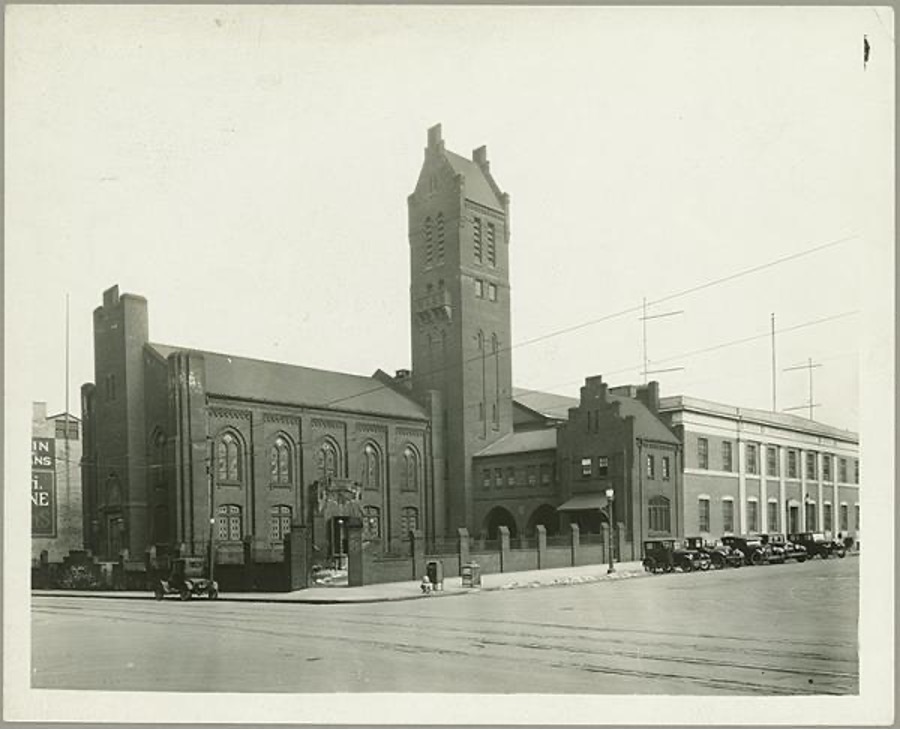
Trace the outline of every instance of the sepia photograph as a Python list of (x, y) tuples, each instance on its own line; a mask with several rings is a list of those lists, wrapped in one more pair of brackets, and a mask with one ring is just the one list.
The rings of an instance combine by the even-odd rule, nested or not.
[(356, 5), (8, 5), (5, 12), (5, 458), (3, 596), (4, 718), (11, 721), (382, 725), (867, 724), (894, 721), (895, 24), (892, 7)]

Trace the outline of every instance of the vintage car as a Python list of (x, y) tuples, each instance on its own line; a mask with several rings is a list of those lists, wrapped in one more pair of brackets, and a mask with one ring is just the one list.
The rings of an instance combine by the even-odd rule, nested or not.
[(805, 532), (788, 535), (788, 540), (805, 548), (809, 558), (820, 557), (824, 559), (835, 555), (839, 558), (845, 557), (846, 549), (843, 543), (827, 538), (823, 533), (817, 532)]
[(756, 535), (729, 535), (721, 537), (721, 542), (728, 547), (734, 549), (739, 550), (743, 555), (745, 565), (761, 565), (770, 562), (770, 553), (763, 544), (761, 539)]
[(782, 561), (793, 560), (799, 562), (803, 562), (807, 559), (808, 555), (806, 548), (789, 540), (783, 533), (775, 533), (765, 534), (758, 535), (763, 543), (769, 550), (771, 554), (781, 556)]
[(173, 560), (168, 576), (159, 580), (154, 587), (155, 598), (162, 601), (165, 595), (178, 594), (182, 600), (189, 600), (195, 596), (205, 596), (211, 599), (218, 598), (218, 584), (207, 577), (206, 566), (206, 560), (202, 558), (186, 557)]
[(708, 540), (698, 536), (686, 538), (684, 542), (686, 549), (696, 550), (708, 556), (710, 564), (713, 568), (720, 569), (727, 567), (741, 567), (744, 563), (744, 555), (740, 550), (729, 547), (719, 542)]
[(663, 572), (671, 572), (677, 568), (684, 572), (690, 572), (694, 570), (707, 570), (710, 566), (709, 558), (698, 551), (684, 548), (670, 539), (644, 541), (643, 546), (644, 557), (642, 563), (645, 570), (652, 573)]

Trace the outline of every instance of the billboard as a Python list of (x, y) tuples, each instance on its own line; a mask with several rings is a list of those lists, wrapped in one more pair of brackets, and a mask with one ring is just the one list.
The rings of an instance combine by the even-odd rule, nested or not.
[(55, 441), (51, 438), (32, 438), (32, 537), (56, 537), (56, 519), (57, 515), (55, 461)]

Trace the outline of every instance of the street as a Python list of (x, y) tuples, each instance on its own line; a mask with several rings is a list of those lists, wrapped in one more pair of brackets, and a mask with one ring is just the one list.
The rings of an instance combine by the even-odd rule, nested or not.
[(191, 602), (33, 596), (32, 631), (32, 683), (35, 688), (74, 689), (250, 692), (399, 692), (681, 694), (853, 694), (858, 692), (857, 626), (858, 606), (858, 558), (852, 558), (699, 573), (663, 575), (579, 585), (484, 592), (400, 602), (338, 605), (265, 604), (199, 601)]

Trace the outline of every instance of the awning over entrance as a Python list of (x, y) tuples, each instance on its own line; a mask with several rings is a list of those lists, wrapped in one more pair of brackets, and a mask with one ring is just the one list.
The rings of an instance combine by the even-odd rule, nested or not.
[(576, 495), (563, 504), (557, 507), (557, 511), (605, 510), (607, 506), (607, 497), (603, 494), (584, 494), (582, 495)]

